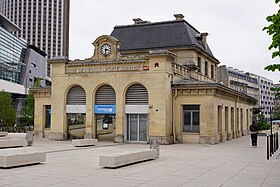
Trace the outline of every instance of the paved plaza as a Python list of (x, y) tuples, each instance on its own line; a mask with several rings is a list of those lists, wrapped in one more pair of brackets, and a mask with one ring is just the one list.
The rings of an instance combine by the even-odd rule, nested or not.
[[(279, 152), (274, 155), (270, 160), (266, 160), (266, 137), (259, 137), (259, 144), (257, 148), (250, 147), (250, 136), (244, 136), (242, 137), (216, 145), (200, 144), (184, 144), (160, 145), (160, 155), (159, 159), (139, 163), (115, 169), (109, 169), (98, 167), (99, 155), (101, 155), (137, 149), (148, 149), (150, 145), (144, 144), (116, 144), (109, 142), (99, 142), (98, 146), (79, 148), (73, 148), (70, 141), (49, 141), (45, 139), (35, 139), (33, 147), (17, 148), (13, 149), (30, 149), (45, 152), (47, 153), (47, 162), (41, 164), (5, 169), (0, 169), (0, 186), (11, 186), (15, 187), (20, 186), (59, 186), (71, 187), (96, 186), (105, 187), (110, 186), (115, 187), (119, 186), (123, 187), (130, 186), (144, 187), (165, 186), (225, 186), (250, 186), (255, 187), (259, 186), (276, 187), (280, 187), (280, 159), (277, 158)], [(0, 152), (7, 151), (1, 148)]]

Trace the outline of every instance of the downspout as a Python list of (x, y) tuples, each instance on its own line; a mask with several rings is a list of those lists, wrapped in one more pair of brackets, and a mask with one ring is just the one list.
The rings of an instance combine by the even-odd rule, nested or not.
[(174, 108), (175, 99), (177, 96), (178, 95), (177, 88), (175, 90), (175, 94), (173, 95), (172, 102), (172, 123), (173, 135), (173, 139), (174, 143), (178, 143), (176, 140), (176, 127), (174, 123), (175, 120), (173, 119), (175, 119)]

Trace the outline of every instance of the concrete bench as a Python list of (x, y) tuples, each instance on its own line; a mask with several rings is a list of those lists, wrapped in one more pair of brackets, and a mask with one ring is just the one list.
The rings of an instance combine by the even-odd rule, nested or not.
[(148, 149), (146, 150), (140, 150), (128, 151), (120, 153), (115, 153), (108, 155), (100, 156), (99, 159), (99, 166), (103, 167), (114, 168), (130, 164), (148, 160), (155, 159), (157, 158), (157, 150), (155, 149)]
[(13, 139), (26, 139), (26, 133), (9, 133), (8, 132), (7, 137), (9, 137)]
[(72, 144), (74, 147), (78, 147), (89, 146), (97, 145), (98, 140), (96, 139), (74, 139), (73, 141), (72, 139)]
[(0, 131), (0, 137), (4, 137), (7, 136), (8, 133), (6, 132)]
[(43, 162), (46, 162), (46, 153), (35, 152), (30, 150), (17, 150), (15, 151), (7, 150), (5, 151), (0, 153), (0, 167), (2, 168), (6, 168), (20, 166), (26, 165), (35, 164)]
[(27, 143), (26, 139), (12, 139), (8, 137), (6, 138), (0, 139), (0, 148), (16, 147), (22, 147), (27, 145)]
[(3, 136), (4, 137), (0, 137), (0, 140), (11, 139), (11, 137)]

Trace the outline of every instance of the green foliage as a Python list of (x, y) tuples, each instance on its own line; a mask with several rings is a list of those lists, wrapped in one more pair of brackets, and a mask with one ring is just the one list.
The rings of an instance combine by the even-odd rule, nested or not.
[(280, 106), (279, 105), (275, 107), (274, 110), (274, 119), (276, 119), (280, 120)]
[(270, 124), (266, 122), (265, 117), (263, 114), (259, 114), (257, 115), (258, 121), (257, 122), (258, 130), (266, 130), (270, 129)]
[[(272, 36), (272, 42), (268, 48), (269, 50), (273, 49), (275, 50), (272, 54), (272, 58), (279, 57), (280, 57), (280, 10), (278, 10), (278, 12), (272, 15), (268, 16), (267, 16), (266, 20), (271, 23), (270, 24), (270, 25), (263, 28), (264, 31), (265, 29), (267, 33)], [(275, 2), (277, 5), (280, 1), (280, 0), (275, 0)], [(278, 6), (280, 6), (279, 4)]]
[(21, 121), (23, 121), (24, 125), (33, 125), (34, 123), (34, 96), (32, 94), (28, 94), (27, 97), (25, 105), (21, 113)]
[(41, 87), (41, 82), (42, 78), (39, 77), (35, 77), (34, 80), (33, 87)]
[(270, 89), (274, 92), (275, 98), (279, 98), (280, 96), (280, 87), (273, 87)]
[(1, 91), (0, 92), (0, 127), (7, 126), (5, 127), (12, 126), (16, 123), (16, 110), (13, 105), (11, 94), (7, 92)]
[[(273, 72), (277, 70), (280, 71), (280, 64), (272, 64), (267, 66), (266, 65), (265, 70), (272, 71)], [(279, 26), (280, 26), (280, 25), (279, 24)]]
[[(266, 20), (270, 23), (270, 25), (263, 28), (263, 31), (265, 31), (270, 35), (272, 36), (272, 42), (268, 48), (270, 50), (274, 50), (272, 53), (272, 58), (279, 57), (280, 57), (280, 4), (278, 4), (280, 1), (280, 0), (275, 0), (275, 4), (278, 5), (279, 9), (277, 13), (273, 14), (274, 15), (267, 16)], [(280, 64), (272, 64), (265, 67), (265, 70), (271, 71), (273, 72), (277, 70), (280, 71)], [(272, 88), (275, 90), (273, 90), (277, 98), (278, 97), (280, 96), (280, 88)]]

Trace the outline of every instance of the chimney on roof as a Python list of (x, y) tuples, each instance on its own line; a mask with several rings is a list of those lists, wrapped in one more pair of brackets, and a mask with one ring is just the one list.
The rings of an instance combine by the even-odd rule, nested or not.
[(180, 14), (174, 14), (174, 16), (176, 19), (176, 21), (184, 20), (183, 17), (184, 19), (184, 15)]
[(140, 24), (138, 23), (142, 22), (144, 21), (140, 18), (134, 18), (133, 20), (135, 25), (136, 24)]
[(201, 33), (201, 38), (203, 46), (206, 47), (207, 45), (207, 38), (208, 34), (206, 31), (205, 33)]

